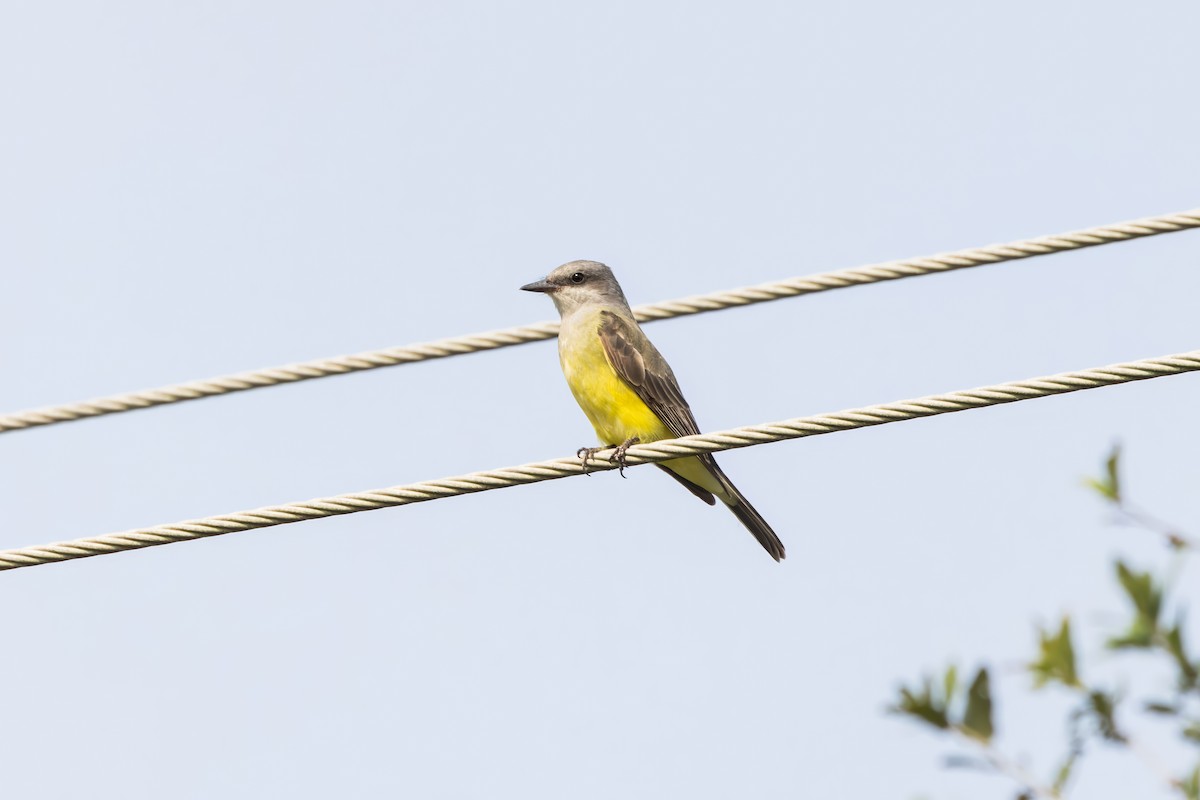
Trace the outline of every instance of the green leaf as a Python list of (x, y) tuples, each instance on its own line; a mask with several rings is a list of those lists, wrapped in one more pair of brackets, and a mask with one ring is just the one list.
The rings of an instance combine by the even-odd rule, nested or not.
[(915, 689), (901, 687), (899, 691), (899, 700), (889, 711), (914, 717), (940, 729), (948, 729), (950, 725), (947, 710), (948, 698), (938, 696), (935, 692), (932, 679), (928, 675), (922, 679), (921, 686)]
[(1103, 480), (1092, 477), (1084, 478), (1084, 486), (1091, 488), (1107, 500), (1111, 501), (1115, 501), (1116, 499), (1113, 493), (1113, 489)]
[(994, 733), (992, 714), (992, 699), (990, 693), (990, 682), (987, 668), (980, 668), (968, 690), (967, 704), (961, 725), (964, 731), (970, 735), (986, 743), (990, 741)]
[(942, 696), (947, 706), (953, 700), (957, 687), (957, 670), (956, 666), (952, 664), (947, 668), (943, 678), (943, 692)]
[(1186, 692), (1196, 688), (1200, 682), (1200, 673), (1198, 673), (1197, 665), (1189, 660), (1184, 646), (1182, 630), (1183, 626), (1183, 620), (1181, 616), (1172, 628), (1166, 631), (1163, 637), (1163, 645), (1174, 660), (1179, 671), (1178, 684), (1181, 690)]
[(1105, 481), (1092, 477), (1084, 478), (1084, 485), (1089, 488), (1095, 491), (1107, 500), (1114, 502), (1117, 501), (1114, 491)]
[(1107, 483), (1111, 490), (1112, 495), (1114, 502), (1122, 502), (1121, 490), (1119, 474), (1119, 465), (1121, 453), (1121, 445), (1118, 443), (1113, 445), (1105, 464)]
[(1106, 499), (1118, 505), (1121, 501), (1121, 491), (1119, 473), (1121, 446), (1115, 443), (1105, 463), (1105, 472), (1102, 478), (1085, 478), (1085, 484), (1097, 492)]
[(1038, 630), (1039, 646), (1038, 659), (1028, 667), (1034, 676), (1035, 687), (1041, 687), (1049, 683), (1058, 682), (1068, 687), (1079, 688), (1081, 684), (1078, 675), (1075, 653), (1072, 641), (1070, 621), (1069, 616), (1064, 616), (1057, 632), (1053, 633), (1043, 630)]
[(1192, 720), (1181, 730), (1182, 737), (1192, 742), (1200, 743), (1200, 721)]
[(1093, 690), (1088, 693), (1087, 709), (1096, 727), (1097, 732), (1103, 739), (1115, 743), (1123, 744), (1127, 742), (1125, 735), (1118, 729), (1115, 718), (1115, 710), (1118, 700), (1115, 695), (1111, 695), (1099, 690)]
[(1157, 585), (1152, 574), (1148, 572), (1136, 573), (1120, 560), (1116, 564), (1118, 580), (1135, 609), (1135, 615), (1125, 634), (1109, 639), (1108, 646), (1113, 649), (1128, 648), (1147, 648), (1152, 646), (1159, 631), (1159, 618), (1163, 602), (1163, 589)]
[(1148, 701), (1144, 703), (1143, 709), (1148, 713), (1169, 716), (1179, 715), (1180, 707), (1173, 703), (1165, 701)]
[(1179, 781), (1179, 788), (1183, 793), (1187, 800), (1200, 800), (1200, 765), (1197, 765), (1188, 776)]

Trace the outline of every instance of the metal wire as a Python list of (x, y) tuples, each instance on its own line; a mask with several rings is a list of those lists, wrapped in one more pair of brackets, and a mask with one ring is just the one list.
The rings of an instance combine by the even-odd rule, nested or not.
[[(1200, 227), (1200, 208), (1174, 213), (1002, 244), (995, 244), (932, 256), (874, 264), (641, 306), (633, 310), (640, 321), (652, 321), (837, 289), (1009, 261)], [(59, 405), (0, 415), (0, 433), (306, 380), (499, 348), (556, 337), (558, 322), (545, 322), (411, 345), (296, 363)]]
[[(340, 495), (39, 546), (0, 551), (0, 570), (40, 565), (362, 511), (385, 508), (578, 475), (583, 471), (577, 457), (553, 460), (353, 494)], [(1200, 349), (1183, 353), (920, 398), (639, 445), (629, 449), (626, 462), (631, 465), (877, 425), (1200, 370)], [(590, 463), (589, 471), (616, 468), (602, 460)]]

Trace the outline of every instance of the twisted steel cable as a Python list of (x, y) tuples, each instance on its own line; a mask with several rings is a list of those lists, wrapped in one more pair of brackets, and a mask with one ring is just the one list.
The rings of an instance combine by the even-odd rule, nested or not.
[[(627, 459), (628, 466), (693, 455), (884, 424), (1200, 370), (1200, 349), (1183, 353), (884, 404), (668, 440), (629, 448)], [(397, 506), (578, 475), (583, 472), (579, 458), (562, 458), (360, 493), (346, 494), (33, 547), (0, 551), (0, 570), (40, 565), (345, 514)], [(612, 469), (616, 466), (603, 460), (591, 462), (588, 471)]]
[[(635, 307), (634, 312), (640, 321), (653, 321), (837, 289), (1027, 258), (1200, 227), (1200, 208), (1048, 236), (956, 251), (938, 255), (874, 264)], [(428, 342), (290, 364), (59, 405), (0, 415), (0, 433), (306, 380), (501, 348), (556, 337), (559, 326), (557, 322), (545, 322)]]

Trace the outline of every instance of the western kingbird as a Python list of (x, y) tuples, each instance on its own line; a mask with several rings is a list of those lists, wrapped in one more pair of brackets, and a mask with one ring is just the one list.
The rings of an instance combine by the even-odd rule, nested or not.
[[(558, 339), (560, 363), (571, 391), (593, 426), (601, 442), (616, 449), (610, 460), (622, 465), (626, 448), (637, 442), (645, 443), (701, 433), (668, 363), (641, 330), (616, 279), (606, 265), (592, 261), (573, 261), (557, 268), (544, 279), (525, 285), (520, 289), (548, 294), (562, 317)], [(717, 497), (724, 503), (777, 562), (785, 557), (785, 547), (774, 531), (719, 468), (711, 453), (661, 462), (657, 464), (704, 502), (714, 506)], [(588, 460), (599, 448), (581, 448), (585, 469)]]

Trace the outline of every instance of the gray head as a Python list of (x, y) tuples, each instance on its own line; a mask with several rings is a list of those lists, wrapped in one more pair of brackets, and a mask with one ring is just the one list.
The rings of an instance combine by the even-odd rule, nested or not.
[(622, 291), (611, 271), (606, 265), (594, 261), (580, 260), (566, 263), (552, 271), (545, 279), (522, 286), (522, 290), (546, 293), (552, 299), (561, 316), (565, 316), (586, 304), (599, 304), (628, 309), (628, 304)]

